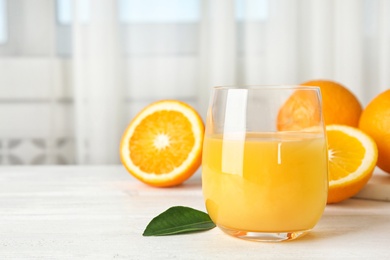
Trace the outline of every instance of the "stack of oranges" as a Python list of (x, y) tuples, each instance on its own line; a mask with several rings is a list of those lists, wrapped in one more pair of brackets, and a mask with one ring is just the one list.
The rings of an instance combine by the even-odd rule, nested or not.
[[(360, 191), (365, 185), (371, 177), (376, 165), (385, 171), (390, 173), (390, 161), (386, 159), (390, 157), (390, 90), (384, 92), (372, 100), (367, 107), (363, 109), (359, 101), (352, 92), (339, 83), (327, 80), (316, 80), (306, 82), (301, 85), (308, 86), (316, 86), (320, 87), (322, 96), (323, 106), (322, 106), (327, 135), (328, 143), (329, 177), (329, 188), (328, 203), (336, 203), (351, 197)], [(296, 91), (290, 98), (294, 100), (294, 104), (308, 102), (303, 92)], [(288, 125), (282, 125), (288, 128), (280, 130), (290, 130), (299, 127), (310, 127), (310, 119), (306, 118), (301, 121), (304, 126)], [(287, 107), (290, 102), (286, 102), (279, 114), (279, 120), (283, 122), (283, 116), (295, 116), (284, 111), (292, 111)], [(302, 110), (299, 116), (302, 119)], [(311, 113), (303, 113), (309, 116)]]
[[(327, 126), (327, 130), (329, 158), (329, 171), (330, 175), (328, 203), (335, 203), (346, 199), (354, 195), (361, 190), (371, 177), (371, 176), (376, 165), (386, 172), (390, 173), (390, 133), (390, 89), (376, 96), (363, 110), (358, 100), (348, 89), (338, 83), (330, 81), (313, 81), (304, 83), (304, 85), (311, 85), (320, 86), (323, 98), (323, 107), (324, 119)], [(350, 165), (356, 163), (355, 168)]]

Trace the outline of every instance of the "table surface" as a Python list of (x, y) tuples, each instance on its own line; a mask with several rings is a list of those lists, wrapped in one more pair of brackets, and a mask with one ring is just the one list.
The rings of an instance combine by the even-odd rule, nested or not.
[(263, 243), (246, 241), (226, 235), (216, 228), (205, 232), (190, 234), (160, 237), (142, 237), (143, 230), (152, 218), (172, 206), (179, 205), (191, 207), (205, 211), (201, 190), (201, 178), (198, 172), (182, 186), (171, 188), (155, 188), (144, 185), (128, 174), (122, 166), (59, 166), (37, 167), (0, 167), (0, 259), (128, 259), (226, 259), (343, 259), (347, 258), (362, 259), (381, 259), (390, 257), (390, 202), (356, 199), (350, 199), (335, 205), (328, 205), (322, 218), (316, 227), (306, 236), (294, 241), (278, 243)]

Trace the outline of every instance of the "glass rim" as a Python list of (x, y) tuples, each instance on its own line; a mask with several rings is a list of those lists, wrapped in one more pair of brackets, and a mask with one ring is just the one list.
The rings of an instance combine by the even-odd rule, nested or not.
[(213, 86), (214, 91), (215, 90), (264, 90), (280, 90), (284, 89), (291, 90), (320, 90), (320, 86), (309, 85), (311, 86), (304, 85), (300, 85), (288, 84), (286, 85), (239, 85)]

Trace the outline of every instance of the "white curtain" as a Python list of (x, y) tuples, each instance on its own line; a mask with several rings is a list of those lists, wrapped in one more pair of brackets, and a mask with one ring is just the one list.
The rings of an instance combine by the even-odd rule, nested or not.
[(95, 0), (88, 6), (90, 14), (87, 25), (83, 22), (80, 7), (77, 0), (73, 0), (74, 11), (73, 28), (73, 62), (72, 66), (73, 70), (74, 112), (74, 129), (76, 162), (82, 164), (88, 163), (95, 164), (104, 164), (118, 162), (118, 147), (121, 132), (124, 128), (123, 120), (124, 102), (124, 86), (122, 69), (124, 61), (121, 49), (116, 1), (107, 0)]
[[(65, 163), (94, 164), (119, 163), (118, 149), (120, 138), (127, 124), (142, 107), (158, 99), (180, 99), (194, 106), (204, 118), (211, 87), (217, 85), (296, 84), (313, 79), (328, 79), (338, 81), (354, 92), (364, 106), (378, 93), (390, 87), (390, 0), (187, 0), (164, 0), (164, 8), (157, 9), (155, 0), (72, 0), (72, 17), (69, 26), (54, 22), (58, 6), (55, 0), (15, 0), (7, 2), (9, 10), (13, 8), (22, 14), (19, 20), (12, 16), (11, 21), (17, 23), (8, 27), (16, 32), (10, 35), (9, 44), (0, 45), (0, 64), (8, 73), (0, 73), (0, 106), (9, 105), (16, 87), (12, 90), (2, 88), (24, 80), (12, 75), (31, 64), (41, 64), (47, 56), (49, 61), (42, 69), (51, 75), (46, 86), (60, 89), (51, 90), (47, 105), (50, 112), (46, 119), (49, 125), (54, 125), (49, 132), (51, 144), (63, 139), (73, 140), (73, 144), (66, 152), (70, 159)], [(0, 138), (13, 140), (25, 130), (27, 137), (34, 141), (43, 131), (30, 131), (43, 113), (35, 113), (30, 119), (30, 124), (25, 126), (19, 122), (0, 130)], [(7, 113), (0, 109), (0, 116), (3, 121), (18, 117), (18, 104), (24, 105), (21, 97)], [(43, 81), (47, 76), (42, 73), (31, 76), (29, 90), (34, 88), (39, 91), (30, 94), (39, 93)], [(48, 37), (33, 35), (30, 21), (44, 21), (52, 26), (40, 27), (39, 32)], [(142, 8), (149, 18), (145, 20), (131, 18), (142, 12), (136, 8)], [(189, 19), (182, 17), (187, 4), (192, 11)], [(7, 157), (12, 152), (0, 149), (0, 156)], [(0, 164), (13, 164), (10, 160), (0, 158)], [(46, 148), (48, 154), (58, 152), (51, 146)], [(26, 69), (22, 72), (27, 76), (31, 69)], [(38, 58), (30, 54), (42, 53)], [(46, 138), (46, 132), (38, 138)], [(54, 159), (45, 163), (57, 163)], [(14, 65), (16, 72), (10, 72)], [(85, 19), (85, 8), (88, 14)]]

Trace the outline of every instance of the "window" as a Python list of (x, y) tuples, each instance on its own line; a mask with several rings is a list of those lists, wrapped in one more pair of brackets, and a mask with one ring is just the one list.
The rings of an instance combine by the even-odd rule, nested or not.
[[(73, 15), (73, 11), (72, 0), (57, 0), (56, 3), (56, 10), (57, 20), (59, 24), (64, 25), (71, 25), (72, 23)], [(80, 9), (80, 21), (83, 23), (87, 23), (89, 19), (90, 0), (79, 0), (78, 2), (77, 0), (79, 11)]]
[(268, 17), (268, 0), (236, 0), (236, 11), (237, 19), (240, 20), (244, 20), (259, 21), (263, 21), (267, 19)]
[[(126, 23), (151, 23), (190, 22), (199, 21), (200, 7), (199, 0), (188, 0), (184, 1), (180, 0), (118, 0), (118, 13), (120, 21)], [(70, 25), (73, 19), (72, 0), (57, 0), (56, 5), (57, 19), (60, 24), (65, 25)], [(82, 22), (88, 22), (89, 18), (90, 0), (80, 0), (77, 2), (80, 13), (80, 18)]]
[[(191, 53), (196, 53), (198, 40), (193, 37), (197, 35), (197, 26), (200, 20), (200, 0), (188, 0), (184, 1), (180, 0), (118, 0), (118, 19), (121, 23), (121, 34), (123, 38), (126, 54), (131, 56), (148, 55), (181, 55)], [(57, 38), (57, 52), (59, 56), (67, 57), (72, 55), (72, 33), (71, 28), (73, 17), (73, 11), (72, 0), (56, 0), (56, 8), (57, 26), (56, 30)], [(89, 25), (90, 16), (91, 0), (79, 0), (77, 7), (79, 11), (81, 24)], [(178, 38), (179, 34), (184, 36)]]
[(157, 0), (119, 0), (119, 20), (126, 23), (154, 23), (191, 22), (195, 22), (199, 21), (200, 13), (200, 0), (163, 0), (165, 1)]

